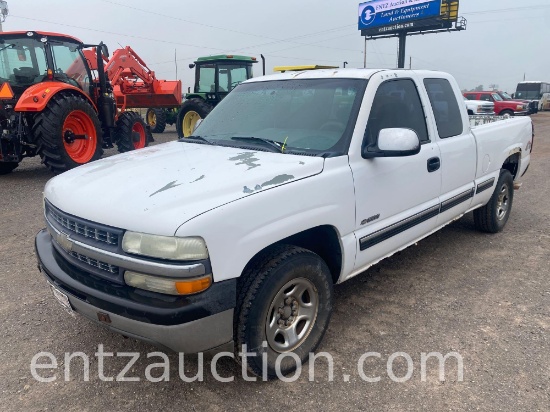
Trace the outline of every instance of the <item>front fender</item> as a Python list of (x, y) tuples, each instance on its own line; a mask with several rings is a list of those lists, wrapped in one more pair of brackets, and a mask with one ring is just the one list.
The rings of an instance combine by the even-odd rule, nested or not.
[(43, 82), (31, 86), (21, 95), (15, 107), (15, 112), (39, 112), (43, 111), (53, 96), (62, 91), (69, 91), (84, 96), (90, 103), (97, 113), (97, 109), (95, 103), (80, 89), (74, 86), (60, 82)]

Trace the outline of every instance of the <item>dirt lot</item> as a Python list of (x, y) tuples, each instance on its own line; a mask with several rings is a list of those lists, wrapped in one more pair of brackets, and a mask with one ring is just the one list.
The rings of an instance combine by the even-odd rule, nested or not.
[[(474, 230), (472, 216), (467, 216), (434, 235), (337, 288), (334, 315), (320, 350), (328, 352), (334, 357), (334, 382), (329, 382), (326, 361), (318, 360), (314, 382), (309, 382), (307, 368), (297, 382), (245, 382), (238, 367), (228, 358), (220, 359), (220, 375), (237, 377), (232, 383), (221, 383), (214, 379), (205, 360), (204, 382), (184, 383), (178, 377), (178, 354), (169, 353), (170, 382), (151, 383), (145, 380), (146, 367), (162, 360), (158, 357), (147, 359), (146, 354), (157, 349), (149, 345), (111, 333), (79, 317), (73, 318), (55, 301), (36, 267), (33, 245), (34, 235), (44, 226), (41, 203), (43, 186), (52, 176), (38, 159), (26, 159), (14, 173), (0, 178), (0, 281), (0, 313), (3, 321), (0, 339), (0, 410), (171, 410), (329, 410), (475, 410), (550, 411), (550, 210), (550, 112), (533, 116), (537, 132), (532, 163), (521, 190), (516, 193), (513, 213), (504, 232), (497, 235), (480, 234)], [(140, 357), (127, 375), (139, 378), (140, 382), (103, 382), (98, 377), (98, 361), (94, 356), (100, 343), (109, 352), (141, 352)], [(464, 380), (458, 381), (456, 362), (449, 361), (444, 383), (439, 380), (435, 363), (428, 363), (427, 380), (421, 380), (420, 359), (422, 352), (458, 352), (464, 359)], [(40, 383), (30, 373), (31, 358), (41, 351), (51, 352), (59, 362), (53, 383)], [(399, 383), (391, 381), (386, 371), (387, 358), (394, 352), (407, 352), (413, 360), (413, 374), (407, 382)], [(89, 382), (85, 382), (81, 362), (76, 358), (71, 364), (71, 381), (65, 381), (63, 359), (66, 352), (85, 352), (91, 359)], [(357, 369), (357, 361), (365, 352), (379, 352), (382, 359), (370, 358), (365, 364), (365, 372), (369, 377), (381, 376), (379, 383), (368, 383), (361, 379)], [(130, 358), (112, 357), (105, 359), (104, 376), (117, 376)], [(393, 363), (394, 374), (401, 378), (408, 372), (403, 357)], [(185, 371), (192, 377), (198, 366), (197, 357), (185, 357)], [(176, 138), (174, 132), (156, 136), (158, 141)], [(52, 376), (52, 370), (38, 370), (42, 376)], [(155, 368), (153, 375), (158, 376), (163, 370)]]

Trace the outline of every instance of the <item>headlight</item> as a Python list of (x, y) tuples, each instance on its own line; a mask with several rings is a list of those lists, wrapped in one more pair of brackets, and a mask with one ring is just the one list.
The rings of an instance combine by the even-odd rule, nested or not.
[(203, 239), (199, 237), (185, 237), (181, 238), (152, 235), (127, 231), (124, 235), (122, 243), (123, 250), (128, 253), (170, 260), (199, 260), (208, 258), (208, 251), (205, 243)]
[(523, 105), (517, 105), (516, 111), (517, 110), (522, 110), (526, 107)]

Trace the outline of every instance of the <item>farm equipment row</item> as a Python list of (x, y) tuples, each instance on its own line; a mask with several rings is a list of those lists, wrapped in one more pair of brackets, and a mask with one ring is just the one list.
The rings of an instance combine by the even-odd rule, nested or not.
[[(151, 132), (161, 133), (168, 124), (175, 124), (179, 137), (190, 136), (198, 123), (237, 85), (252, 77), (252, 65), (257, 62), (256, 58), (244, 56), (222, 55), (198, 58), (190, 67), (195, 69), (195, 83), (193, 91), (188, 90), (184, 103), (180, 81), (159, 80), (131, 47), (116, 49), (111, 58), (105, 44), (86, 44), (70, 35), (37, 31), (7, 32), (0, 34), (0, 123), (2, 132), (0, 139), (0, 175), (13, 171), (25, 157), (40, 156), (44, 164), (54, 172), (58, 173), (100, 158), (104, 149), (116, 145), (120, 153), (145, 147), (153, 140)], [(148, 108), (144, 121), (139, 114), (130, 109)]]

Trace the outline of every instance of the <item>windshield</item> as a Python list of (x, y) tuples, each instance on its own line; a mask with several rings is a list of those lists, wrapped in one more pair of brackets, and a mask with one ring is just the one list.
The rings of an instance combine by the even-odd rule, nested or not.
[(499, 95), (495, 93), (493, 93), (492, 96), (495, 101), (503, 101), (503, 98)]
[(505, 100), (513, 100), (511, 96), (508, 93), (504, 92), (499, 92), (499, 95)]
[(532, 99), (534, 100), (542, 98), (541, 87), (541, 83), (527, 83), (525, 84), (518, 84), (517, 89), (515, 96), (518, 99), (528, 99), (526, 100)]
[(259, 139), (268, 139), (285, 148), (284, 153), (295, 151), (309, 151), (320, 154), (328, 151), (332, 154), (344, 154), (347, 149), (363, 93), (366, 86), (366, 80), (350, 79), (316, 79), (300, 80), (296, 79), (242, 84), (227, 96), (205, 119), (196, 130), (195, 134), (219, 144), (244, 145), (243, 140), (234, 140), (239, 137), (252, 138), (246, 140), (246, 146), (255, 145), (266, 147)]
[(20, 39), (12, 38), (0, 39), (0, 82), (8, 81), (16, 93), (20, 93), (22, 88), (26, 88), (33, 84), (41, 82), (46, 74), (47, 66), (44, 44), (34, 39), (25, 37)]
[(219, 65), (219, 86), (218, 91), (222, 92), (226, 91), (229, 92), (242, 82), (252, 77), (251, 72), (251, 66), (243, 64), (225, 65)]

